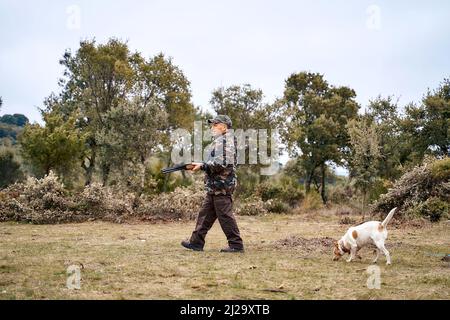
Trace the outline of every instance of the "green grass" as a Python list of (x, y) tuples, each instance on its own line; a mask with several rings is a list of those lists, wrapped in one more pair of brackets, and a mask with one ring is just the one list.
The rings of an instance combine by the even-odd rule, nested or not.
[[(302, 247), (279, 247), (276, 241), (293, 235), (309, 239), (326, 237), (339, 238), (348, 226), (339, 225), (337, 216), (270, 215), (258, 217), (237, 217), (246, 248), (246, 254), (223, 254), (218, 252), (227, 242), (217, 222), (207, 237), (207, 244), (204, 252), (192, 252), (180, 247), (180, 241), (189, 237), (194, 225), (194, 221), (154, 224), (116, 224), (101, 222), (54, 225), (36, 225), (9, 223), (0, 223), (0, 299), (450, 299), (450, 265), (440, 259), (448, 252), (450, 229), (448, 222), (425, 226), (421, 229), (405, 226), (398, 228), (391, 227), (387, 247), (391, 253), (393, 265), (385, 266), (384, 256), (378, 261), (381, 272), (381, 289), (368, 289), (366, 283), (369, 276), (366, 270), (372, 259), (371, 249), (362, 249), (363, 260), (350, 263), (332, 261), (331, 247), (320, 247), (306, 250)], [(81, 290), (71, 290), (66, 287), (67, 267), (73, 264), (83, 265), (82, 273)]]

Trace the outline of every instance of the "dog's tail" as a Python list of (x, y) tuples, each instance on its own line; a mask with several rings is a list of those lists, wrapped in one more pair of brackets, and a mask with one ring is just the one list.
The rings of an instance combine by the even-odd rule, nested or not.
[(392, 209), (381, 224), (384, 229), (391, 220), (397, 208), (398, 207), (396, 207)]

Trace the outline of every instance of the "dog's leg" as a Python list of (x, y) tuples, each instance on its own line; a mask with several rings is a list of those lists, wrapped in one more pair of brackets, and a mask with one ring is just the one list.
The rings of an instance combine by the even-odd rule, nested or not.
[(345, 261), (350, 262), (354, 259), (354, 258), (356, 254), (357, 250), (357, 246), (352, 245), (351, 249), (350, 250), (350, 256), (348, 260)]
[(356, 257), (360, 260), (362, 260), (362, 258), (360, 254), (359, 253), (359, 252), (361, 248), (357, 248), (356, 255)]
[(375, 243), (379, 251), (380, 249), (386, 257), (387, 262), (385, 263), (388, 265), (392, 264), (391, 263), (390, 254), (388, 250), (385, 247), (384, 241), (381, 240)]
[(382, 250), (383, 252), (386, 257), (387, 262), (385, 263), (388, 265), (392, 264), (391, 263), (390, 254), (389, 252), (385, 247), (383, 243)]
[(379, 257), (380, 251), (378, 248), (376, 250), (375, 248), (376, 254), (376, 256), (374, 260), (373, 261), (374, 264), (376, 264)]

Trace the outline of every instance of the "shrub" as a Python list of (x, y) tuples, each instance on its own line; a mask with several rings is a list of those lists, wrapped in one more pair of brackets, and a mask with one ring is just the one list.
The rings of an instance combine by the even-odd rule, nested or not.
[[(429, 210), (436, 209), (437, 199), (448, 204), (450, 200), (450, 184), (449, 180), (450, 174), (450, 162), (449, 157), (439, 160), (429, 158), (425, 159), (422, 165), (416, 167), (402, 175), (395, 183), (393, 187), (389, 189), (387, 193), (382, 195), (372, 206), (372, 212), (382, 212), (386, 213), (394, 207), (399, 207), (399, 213), (402, 214), (415, 212), (430, 217), (430, 219), (435, 219)], [(427, 200), (434, 198), (430, 203), (426, 204)]]
[(330, 186), (328, 190), (328, 199), (331, 203), (338, 204), (347, 204), (353, 196), (354, 194), (353, 190), (350, 185), (346, 184), (338, 184), (334, 186)]
[(185, 187), (177, 187), (174, 191), (157, 195), (150, 199), (141, 198), (141, 202), (136, 212), (139, 217), (145, 220), (166, 220), (195, 219), (201, 207), (205, 194), (203, 183), (200, 181), (195, 181), (192, 185)]
[(289, 205), (282, 201), (278, 199), (270, 199), (266, 201), (264, 205), (267, 210), (267, 211), (275, 213), (284, 213), (288, 212), (292, 209)]
[(432, 177), (436, 180), (449, 181), (450, 179), (450, 157), (446, 157), (446, 158), (431, 163), (430, 169)]
[(23, 183), (17, 183), (8, 187), (0, 192), (0, 197), (3, 201), (0, 202), (0, 221), (12, 220), (29, 222), (39, 224), (71, 222), (80, 222), (88, 220), (97, 219), (112, 220), (118, 222), (122, 220), (125, 215), (131, 213), (131, 202), (132, 198), (128, 195), (116, 193), (112, 194), (110, 190), (103, 188), (99, 185), (95, 184), (88, 186), (79, 194), (71, 195), (64, 189), (64, 185), (60, 182), (57, 176), (52, 172), (40, 179), (30, 177)]
[(119, 222), (128, 215), (132, 214), (133, 210), (132, 208), (134, 200), (134, 196), (131, 194), (122, 192), (118, 190), (113, 192), (110, 188), (104, 187), (98, 183), (92, 183), (84, 188), (80, 195), (75, 196), (77, 204), (75, 208), (92, 219), (97, 219), (101, 218), (107, 220), (113, 220)]
[(105, 200), (107, 198), (106, 189), (102, 187), (102, 185), (98, 183), (92, 183), (92, 184), (85, 186), (81, 194), (81, 199), (83, 203), (87, 206), (96, 206), (102, 204)]
[(259, 170), (256, 172), (252, 170), (251, 166), (245, 165), (241, 165), (237, 167), (237, 171), (238, 183), (236, 189), (235, 195), (241, 198), (246, 198), (251, 197), (254, 193), (259, 180), (260, 179)]
[(265, 201), (279, 197), (282, 193), (282, 189), (281, 186), (270, 182), (271, 181), (265, 181), (257, 186), (256, 193), (256, 194), (260, 196), (263, 201)]
[(43, 178), (39, 179), (28, 177), (24, 183), (17, 183), (3, 190), (3, 195), (6, 199), (0, 205), (0, 221), (10, 220), (25, 221), (36, 223), (53, 223), (65, 220), (63, 217), (67, 207), (70, 206), (68, 201), (65, 197), (65, 191), (63, 185), (59, 181), (57, 176), (51, 172)]
[[(59, 201), (56, 199), (63, 197), (65, 193), (64, 186), (59, 180), (57, 176), (51, 170), (50, 173), (43, 178), (39, 179), (32, 177), (28, 177), (23, 187), (23, 194), (28, 200), (33, 201), (37, 201), (35, 208), (39, 208), (41, 203), (39, 201), (46, 198), (51, 201), (46, 201), (43, 202), (44, 206), (50, 208), (58, 206)], [(52, 199), (56, 201), (52, 201)]]
[(254, 216), (268, 213), (265, 202), (263, 201), (258, 197), (254, 196), (246, 199), (239, 204), (235, 209), (235, 213), (239, 215)]
[(314, 191), (309, 191), (311, 192), (307, 193), (304, 199), (299, 207), (298, 211), (302, 212), (306, 212), (315, 210), (320, 209), (323, 207), (323, 202), (321, 197), (319, 193)]
[(375, 179), (375, 180), (371, 189), (369, 192), (369, 202), (371, 202), (375, 201), (380, 198), (381, 195), (386, 193), (392, 186), (392, 182), (386, 179)]
[(446, 202), (436, 197), (432, 197), (423, 202), (416, 206), (411, 209), (411, 212), (416, 215), (427, 218), (432, 222), (436, 222), (442, 219), (448, 218), (448, 214), (450, 209), (450, 205)]
[(258, 185), (256, 189), (256, 195), (260, 197), (263, 201), (267, 201), (273, 199), (281, 201), (291, 207), (297, 206), (304, 198), (304, 194), (302, 186), (298, 184), (298, 182), (288, 177), (283, 176), (277, 179), (270, 179), (263, 182)]

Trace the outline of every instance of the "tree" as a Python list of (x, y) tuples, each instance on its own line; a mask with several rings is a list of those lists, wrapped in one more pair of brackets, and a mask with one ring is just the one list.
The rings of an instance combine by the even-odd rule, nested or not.
[(97, 140), (102, 145), (108, 145), (112, 151), (110, 160), (116, 167), (123, 168), (128, 165), (137, 165), (139, 172), (138, 185), (132, 186), (138, 196), (144, 191), (145, 181), (146, 163), (150, 156), (156, 152), (161, 147), (166, 135), (164, 130), (167, 125), (167, 114), (164, 109), (164, 106), (157, 101), (151, 100), (144, 102), (139, 98), (135, 98), (134, 100), (110, 109), (105, 115), (105, 121), (110, 125), (97, 134)]
[(218, 114), (226, 114), (233, 120), (233, 127), (243, 129), (256, 128), (254, 119), (256, 113), (264, 108), (263, 101), (263, 95), (262, 90), (252, 88), (248, 83), (242, 86), (236, 85), (225, 88), (219, 88), (213, 91), (210, 103), (214, 110)]
[[(170, 155), (170, 134), (172, 130), (179, 128), (183, 128), (187, 130), (192, 130), (196, 115), (196, 111), (191, 101), (190, 83), (180, 68), (173, 64), (172, 59), (166, 57), (161, 53), (148, 60), (139, 59), (136, 68), (137, 80), (135, 90), (138, 94), (139, 100), (145, 104), (150, 101), (155, 106), (162, 105), (166, 116), (166, 120), (160, 123), (157, 127), (159, 131), (164, 130), (166, 134), (161, 137), (162, 154), (167, 160), (167, 167), (171, 166), (172, 163)], [(163, 190), (167, 191), (170, 174), (164, 175)]]
[(166, 58), (162, 52), (147, 60), (138, 57), (135, 66), (135, 71), (137, 78), (134, 89), (135, 93), (139, 96), (144, 105), (150, 101), (159, 104), (163, 106), (168, 117), (168, 129), (181, 128), (192, 129), (195, 118), (195, 110), (191, 100), (190, 83), (180, 68), (174, 64), (171, 58)]
[[(263, 101), (264, 96), (262, 90), (253, 88), (248, 84), (241, 85), (234, 85), (226, 88), (222, 87), (213, 91), (210, 103), (214, 110), (218, 114), (225, 114), (229, 116), (233, 123), (233, 128), (245, 130), (252, 129), (267, 129), (268, 138), (270, 136), (270, 129), (274, 129), (278, 127), (277, 122), (280, 119), (277, 117), (278, 105), (274, 104), (268, 104)], [(261, 181), (260, 168), (264, 165), (260, 163), (252, 166), (242, 165), (238, 167), (239, 173), (242, 179), (248, 180), (246, 184), (241, 184), (237, 192), (245, 193), (254, 190), (255, 185)], [(245, 163), (249, 164), (249, 154), (251, 145), (247, 142), (245, 148), (246, 156)], [(260, 156), (259, 144), (252, 151)], [(267, 149), (271, 150), (271, 141), (270, 138), (267, 144)]]
[(291, 75), (286, 81), (283, 100), (283, 117), (284, 125), (281, 131), (282, 137), (288, 147), (290, 155), (294, 157), (300, 156), (302, 161), (298, 161), (302, 165), (306, 177), (305, 182), (305, 191), (309, 192), (311, 184), (317, 178), (316, 173), (319, 168), (321, 197), (325, 204), (327, 200), (326, 193), (326, 177), (327, 163), (344, 164), (348, 158), (349, 144), (349, 139), (346, 126), (348, 120), (356, 117), (359, 106), (354, 99), (356, 94), (353, 90), (347, 87), (330, 87), (321, 74), (304, 72)]
[(419, 163), (425, 154), (432, 154), (439, 157), (443, 157), (450, 154), (450, 79), (445, 79), (436, 90), (427, 92), (420, 106), (411, 104), (406, 107), (405, 116), (401, 124), (406, 137), (410, 141), (412, 154), (416, 158), (414, 162)]
[(377, 133), (377, 129), (374, 123), (367, 124), (367, 122), (363, 120), (357, 120), (353, 119), (348, 122), (347, 126), (350, 139), (351, 151), (351, 178), (355, 187), (360, 190), (363, 196), (362, 201), (363, 218), (365, 213), (367, 196), (371, 188), (378, 177), (379, 173), (378, 167), (381, 156), (379, 138)]
[(21, 152), (24, 159), (30, 163), (38, 174), (49, 174), (50, 170), (54, 170), (60, 175), (64, 176), (70, 174), (72, 169), (79, 164), (79, 159), (83, 158), (85, 151), (85, 135), (81, 133), (77, 125), (77, 116), (73, 115), (64, 120), (60, 113), (54, 111), (49, 113), (41, 112), (46, 125), (42, 126), (36, 123), (26, 125), (24, 130), (19, 137)]
[(5, 187), (13, 183), (22, 179), (23, 177), (23, 173), (21, 169), (21, 164), (16, 158), (13, 150), (5, 147), (1, 147), (0, 150), (0, 189)]
[(405, 154), (409, 153), (407, 141), (401, 138), (402, 134), (400, 123), (400, 117), (398, 113), (398, 109), (397, 102), (393, 101), (394, 97), (390, 96), (383, 98), (379, 96), (375, 99), (370, 101), (363, 118), (368, 123), (375, 127), (379, 142), (379, 150), (382, 161), (378, 161), (378, 174), (380, 178), (393, 180), (401, 175), (401, 168), (405, 160)]
[[(99, 158), (100, 149), (108, 147), (99, 145), (95, 138), (97, 132), (106, 126), (103, 118), (105, 113), (112, 107), (116, 107), (124, 100), (132, 88), (133, 80), (133, 70), (132, 65), (137, 55), (132, 55), (129, 51), (127, 44), (115, 39), (111, 39), (105, 44), (96, 45), (95, 40), (80, 42), (80, 47), (74, 55), (68, 49), (59, 63), (65, 67), (64, 76), (59, 83), (64, 88), (59, 97), (51, 97), (47, 100), (57, 100), (61, 106), (60, 110), (65, 117), (79, 110), (79, 123), (82, 130), (86, 135), (87, 150), (86, 157), (81, 163), (86, 175), (86, 184), (90, 184), (97, 163), (100, 163), (102, 177), (105, 181), (110, 171), (110, 163), (107, 156)], [(108, 150), (103, 150), (103, 154), (108, 155)]]
[(111, 170), (114, 165), (112, 161), (115, 150), (113, 144), (101, 143), (97, 140), (100, 132), (112, 130), (109, 115), (111, 110), (139, 102), (144, 110), (149, 101), (163, 104), (169, 120), (159, 124), (158, 129), (163, 130), (167, 133), (162, 145), (167, 147), (170, 142), (168, 138), (170, 130), (177, 127), (192, 128), (195, 114), (194, 108), (190, 100), (191, 96), (188, 81), (180, 69), (161, 53), (150, 59), (144, 59), (140, 53), (131, 53), (127, 44), (116, 39), (111, 39), (105, 44), (96, 44), (95, 40), (81, 42), (78, 50), (73, 55), (68, 49), (60, 62), (65, 68), (64, 79), (59, 80), (63, 91), (57, 98), (63, 107), (61, 111), (66, 115), (78, 110), (80, 115), (79, 121), (83, 132), (87, 133), (87, 143), (88, 151), (82, 165), (86, 174), (86, 184), (90, 183), (96, 166), (100, 167), (101, 171), (102, 181), (106, 184)]

